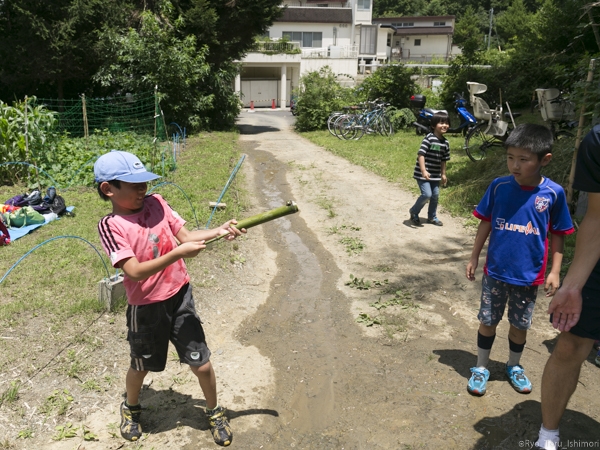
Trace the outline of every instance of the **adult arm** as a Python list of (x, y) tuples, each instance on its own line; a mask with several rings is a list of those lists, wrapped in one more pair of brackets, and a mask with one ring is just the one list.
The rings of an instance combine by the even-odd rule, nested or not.
[(549, 305), (548, 313), (553, 315), (553, 326), (561, 331), (569, 331), (579, 320), (582, 307), (581, 291), (595, 266), (600, 258), (600, 193), (588, 193), (588, 206), (586, 214), (579, 228), (577, 235), (574, 259), (560, 288)]
[(481, 220), (478, 228), (470, 259), (466, 269), (466, 277), (471, 281), (475, 281), (475, 272), (478, 265), (479, 257), (485, 243), (491, 231), (491, 222), (486, 220)]

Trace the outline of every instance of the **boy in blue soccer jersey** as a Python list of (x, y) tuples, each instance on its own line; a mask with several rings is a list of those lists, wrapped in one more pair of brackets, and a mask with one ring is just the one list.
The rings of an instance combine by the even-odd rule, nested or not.
[(559, 287), (559, 279), (565, 235), (574, 231), (564, 192), (561, 186), (541, 175), (542, 168), (548, 165), (552, 157), (551, 151), (553, 140), (550, 130), (542, 125), (524, 124), (516, 127), (505, 142), (509, 175), (495, 179), (488, 188), (473, 214), (481, 220), (476, 236), (471, 257), (466, 269), (466, 277), (473, 282), (482, 247), (490, 236), (484, 270), (480, 308), (478, 316), (480, 323), (477, 340), (478, 353), (476, 367), (472, 367), (467, 389), (469, 393), (480, 396), (485, 394), (490, 373), (487, 367), (498, 324), (508, 302), (509, 340), (509, 357), (506, 367), (506, 375), (514, 389), (521, 393), (530, 393), (532, 386), (519, 362), (525, 345), (527, 332), (530, 327), (537, 294), (538, 286), (544, 284), (547, 263), (548, 233), (551, 234), (552, 266), (545, 283), (546, 296), (552, 296)]

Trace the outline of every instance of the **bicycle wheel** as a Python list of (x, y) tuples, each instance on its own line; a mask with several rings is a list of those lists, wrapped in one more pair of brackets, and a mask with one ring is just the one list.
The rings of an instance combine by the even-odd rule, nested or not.
[(469, 131), (465, 140), (465, 151), (468, 157), (474, 162), (481, 160), (486, 156), (488, 150), (499, 143), (494, 136), (485, 134), (484, 132), (487, 127), (487, 123), (483, 123), (476, 126)]
[(391, 136), (395, 133), (394, 132), (392, 124), (389, 119), (385, 116), (381, 116), (378, 121), (379, 127), (379, 132), (384, 136)]
[(340, 116), (344, 114), (343, 112), (333, 112), (329, 117), (327, 123), (328, 129), (330, 133), (334, 136), (336, 136), (336, 134), (333, 128), (335, 123)]
[(364, 132), (364, 128), (361, 122), (360, 116), (356, 115), (349, 115), (343, 117), (339, 126), (339, 133), (344, 140), (358, 140), (363, 136)]
[(342, 115), (336, 117), (334, 124), (333, 122), (333, 130), (334, 134), (338, 139), (343, 140), (342, 131), (341, 127), (344, 119), (351, 116), (352, 115), (346, 114), (342, 114)]

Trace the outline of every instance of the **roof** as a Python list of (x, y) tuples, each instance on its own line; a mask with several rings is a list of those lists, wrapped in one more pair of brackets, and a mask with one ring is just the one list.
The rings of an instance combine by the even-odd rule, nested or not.
[(386, 23), (401, 21), (407, 21), (418, 22), (429, 21), (452, 20), (456, 19), (454, 15), (446, 15), (442, 16), (405, 16), (391, 17), (373, 18), (372, 20), (373, 22)]
[(349, 8), (322, 8), (318, 7), (312, 8), (285, 8), (281, 17), (274, 22), (301, 22), (324, 23), (352, 23), (352, 10)]

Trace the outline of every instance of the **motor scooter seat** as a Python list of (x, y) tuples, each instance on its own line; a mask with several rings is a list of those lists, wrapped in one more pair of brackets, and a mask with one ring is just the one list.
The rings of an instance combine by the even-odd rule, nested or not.
[(447, 110), (440, 110), (428, 108), (424, 108), (424, 112), (425, 111), (429, 113), (434, 114), (438, 112), (442, 112), (447, 114)]

